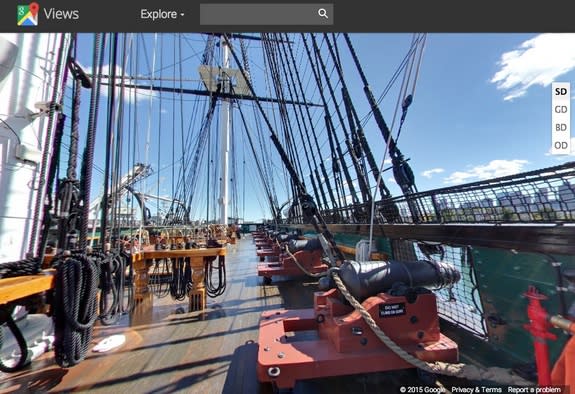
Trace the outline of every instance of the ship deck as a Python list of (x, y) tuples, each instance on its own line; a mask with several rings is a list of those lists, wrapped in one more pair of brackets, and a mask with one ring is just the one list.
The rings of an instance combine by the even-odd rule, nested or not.
[[(269, 285), (264, 285), (256, 270), (258, 260), (252, 238), (248, 236), (238, 240), (237, 245), (229, 245), (226, 258), (227, 286), (225, 293), (216, 299), (208, 299), (207, 309), (202, 312), (188, 313), (188, 300), (175, 301), (169, 296), (162, 298), (151, 297), (143, 303), (130, 315), (123, 316), (119, 324), (105, 327), (97, 325), (94, 330), (93, 345), (112, 334), (125, 334), (126, 342), (120, 347), (106, 353), (95, 353), (90, 350), (82, 363), (68, 369), (62, 369), (55, 363), (53, 351), (46, 353), (22, 371), (10, 374), (0, 374), (0, 393), (24, 392), (157, 393), (256, 393), (274, 392), (271, 386), (258, 384), (255, 369), (256, 365), (259, 317), (263, 311), (280, 308), (298, 309), (312, 307), (316, 281), (306, 278), (277, 278)], [(397, 392), (398, 385), (417, 385), (417, 377), (413, 370), (400, 373), (380, 373), (331, 378), (297, 383), (294, 392), (329, 392), (333, 393), (380, 392)]]

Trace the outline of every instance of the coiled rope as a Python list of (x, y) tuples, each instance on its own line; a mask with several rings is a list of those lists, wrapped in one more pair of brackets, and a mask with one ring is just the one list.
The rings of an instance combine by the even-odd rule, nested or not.
[(54, 300), (53, 305), (55, 329), (55, 340), (54, 344), (55, 358), (59, 366), (66, 368), (76, 365), (84, 359), (92, 337), (93, 325), (98, 317), (97, 308), (97, 298), (99, 275), (99, 267), (90, 257), (84, 254), (76, 253), (68, 257), (62, 256), (55, 259), (54, 263), (57, 271), (56, 276)]
[(192, 280), (191, 273), (191, 266), (188, 258), (171, 258), (172, 264), (172, 280), (170, 284), (170, 293), (173, 300), (181, 301), (185, 299), (191, 287)]
[(0, 278), (7, 278), (20, 276), (31, 275), (39, 274), (41, 270), (40, 263), (39, 259), (35, 258), (30, 258), (17, 261), (4, 263), (0, 264)]
[(100, 309), (99, 318), (103, 325), (111, 325), (117, 323), (122, 313), (123, 291), (125, 279), (124, 275), (125, 267), (125, 263), (119, 254), (110, 253), (106, 254), (101, 252), (90, 253), (90, 257), (95, 258), (100, 270), (100, 283), (101, 293), (99, 305)]
[[(217, 258), (212, 259), (205, 259), (205, 286), (206, 292), (212, 299), (223, 294), (226, 288), (227, 284), (226, 274), (225, 261), (223, 257), (220, 258), (217, 265), (214, 268), (214, 263)], [(218, 281), (216, 286), (213, 280), (214, 270), (217, 270), (218, 274)]]
[(337, 269), (331, 269), (331, 275), (339, 290), (344, 296), (347, 301), (358, 311), (364, 320), (380, 340), (391, 350), (403, 360), (417, 368), (429, 373), (456, 377), (479, 381), (486, 380), (498, 383), (504, 385), (516, 385), (527, 386), (534, 384), (516, 375), (512, 375), (510, 371), (506, 369), (497, 367), (483, 368), (473, 365), (469, 365), (461, 363), (455, 364), (440, 362), (425, 362), (408, 353), (385, 334), (373, 319), (369, 313), (351, 294), (347, 289), (338, 274)]

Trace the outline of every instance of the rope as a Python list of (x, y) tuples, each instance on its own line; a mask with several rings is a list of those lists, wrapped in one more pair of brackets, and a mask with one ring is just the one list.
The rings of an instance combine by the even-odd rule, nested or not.
[(169, 284), (171, 283), (164, 279), (168, 277), (171, 273), (169, 263), (167, 259), (160, 259), (156, 260), (153, 260), (154, 267), (152, 272), (149, 278), (149, 285), (152, 292), (157, 298), (163, 298), (170, 294), (170, 289)]
[[(214, 267), (214, 260), (206, 259), (205, 266), (205, 286), (206, 292), (212, 299), (223, 294), (225, 290), (227, 285), (226, 274), (225, 261), (223, 257), (222, 260), (218, 263), (217, 267)], [(218, 270), (218, 284), (214, 285), (212, 280), (214, 268)]]
[(41, 270), (40, 267), (40, 260), (36, 258), (32, 258), (13, 262), (9, 262), (0, 264), (0, 279), (20, 276), (31, 275), (39, 274)]
[(324, 276), (325, 276), (326, 272), (316, 273), (315, 274), (308, 271), (300, 264), (295, 256), (289, 250), (289, 249), (288, 245), (285, 245), (285, 250), (286, 252), (298, 267), (303, 272), (307, 275), (314, 278), (318, 278)]
[(100, 88), (101, 77), (104, 59), (105, 41), (102, 37), (101, 33), (96, 33), (94, 37), (93, 63), (95, 70), (92, 76), (92, 89), (90, 98), (86, 142), (82, 160), (80, 189), (83, 203), (81, 214), (79, 247), (84, 250), (87, 245), (87, 239), (91, 189), (92, 171), (96, 138), (97, 122), (99, 106)]
[[(99, 260), (100, 274), (100, 285), (101, 289), (100, 302), (100, 313), (99, 318), (103, 325), (111, 325), (117, 323), (124, 310), (123, 302), (124, 298), (124, 291), (126, 279), (125, 277), (126, 267), (126, 257), (121, 254), (112, 254), (96, 253), (91, 255)], [(129, 297), (128, 304), (129, 309), (132, 300)]]
[(0, 356), (0, 372), (9, 373), (17, 371), (29, 363), (27, 343), (21, 331), (11, 315), (13, 310), (13, 308), (2, 306), (0, 309), (0, 351), (2, 350), (3, 344), (3, 334), (2, 325), (5, 323), (12, 333), (16, 340), (20, 351), (20, 355), (17, 362), (11, 366), (5, 365)]
[(172, 280), (170, 284), (170, 291), (171, 297), (175, 300), (180, 301), (184, 300), (189, 290), (190, 286), (192, 282), (191, 271), (191, 266), (188, 258), (175, 258), (171, 259), (172, 265)]
[(97, 308), (97, 297), (99, 273), (98, 267), (94, 261), (86, 255), (78, 253), (66, 258), (58, 258), (54, 263), (57, 268), (53, 308), (54, 312), (55, 334), (54, 348), (56, 361), (60, 367), (67, 368), (75, 365), (82, 361), (85, 357), (92, 338), (93, 325), (98, 317)]
[(373, 319), (369, 313), (350, 293), (339, 276), (336, 270), (332, 270), (332, 276), (339, 290), (344, 296), (347, 301), (358, 311), (364, 320), (380, 340), (391, 350), (402, 359), (415, 367), (432, 374), (438, 374), (473, 380), (489, 380), (504, 385), (518, 385), (527, 386), (533, 384), (518, 376), (514, 375), (507, 369), (495, 367), (487, 368), (482, 368), (478, 366), (463, 364), (464, 363), (453, 364), (442, 362), (425, 362), (408, 353), (398, 345), (389, 337), (381, 329)]

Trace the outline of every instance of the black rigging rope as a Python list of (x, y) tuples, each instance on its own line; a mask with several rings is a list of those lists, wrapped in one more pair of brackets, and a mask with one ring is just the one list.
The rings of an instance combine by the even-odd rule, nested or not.
[(53, 263), (56, 267), (53, 307), (55, 328), (55, 337), (54, 348), (56, 361), (60, 367), (68, 368), (77, 364), (85, 359), (92, 337), (93, 325), (98, 317), (97, 308), (97, 298), (99, 271), (97, 264), (87, 255), (80, 253), (74, 253), (67, 257), (61, 256), (54, 259)]
[[(358, 183), (362, 197), (363, 203), (367, 203), (371, 201), (372, 198), (370, 189), (361, 165), (355, 153), (353, 145), (346, 127), (344, 118), (338, 105), (334, 105), (335, 111), (345, 138), (345, 143), (347, 147), (349, 156), (350, 156), (357, 176)], [(330, 79), (327, 70), (326, 65), (320, 53), (320, 49), (314, 34), (312, 32), (311, 38), (315, 54), (315, 57), (318, 63), (317, 68), (322, 71), (325, 81), (327, 87), (333, 103), (338, 102)], [(335, 129), (332, 124), (332, 131), (335, 132)], [(310, 54), (310, 62), (313, 60)]]
[(100, 33), (96, 33), (94, 39), (94, 47), (92, 64), (97, 65), (97, 70), (92, 76), (92, 89), (89, 107), (90, 109), (89, 114), (86, 144), (83, 155), (80, 188), (80, 194), (83, 205), (81, 220), (80, 241), (79, 245), (80, 249), (85, 250), (87, 243), (87, 238), (90, 202), (92, 174), (96, 132), (99, 104), (101, 76), (104, 61), (105, 41), (105, 35), (103, 41)]
[[(325, 207), (328, 206), (327, 198), (323, 186), (323, 182), (320, 181), (321, 178), (318, 169), (318, 157), (320, 163), (323, 163), (321, 151), (316, 133), (311, 133), (314, 139), (315, 145), (312, 145), (309, 134), (308, 129), (304, 127), (307, 144), (310, 146), (311, 154), (314, 164), (314, 169), (313, 171), (317, 180), (318, 188)], [(294, 54), (291, 45), (287, 45), (291, 62), (287, 63), (294, 66), (290, 74), (292, 77), (292, 84), (298, 87), (301, 93), (302, 101), (306, 101), (306, 97), (299, 70), (299, 66), (296, 64)], [(313, 122), (310, 111), (308, 106), (304, 106), (306, 117), (303, 116), (302, 110), (301, 106), (297, 106), (300, 112), (300, 117), (302, 118), (305, 127), (305, 118), (308, 120), (309, 127), (313, 129)], [(331, 187), (329, 183), (329, 178), (325, 176), (326, 189), (327, 187), (328, 191)], [(293, 83), (293, 76), (295, 73), (297, 84)], [(311, 177), (312, 181), (312, 186), (315, 184), (314, 177)], [(317, 151), (314, 155), (313, 146), (315, 146)], [(297, 97), (298, 97), (297, 90), (294, 89)], [(305, 147), (306, 143), (302, 141)]]
[(181, 301), (185, 299), (188, 294), (192, 284), (192, 270), (189, 258), (171, 258), (171, 264), (172, 280), (170, 284), (170, 292), (171, 296), (174, 300)]
[(279, 100), (278, 104), (279, 108), (280, 119), (284, 136), (284, 144), (291, 162), (294, 163), (297, 171), (302, 183), (305, 185), (305, 180), (302, 175), (301, 160), (296, 159), (295, 147), (291, 136), (293, 132), (287, 108), (283, 86), (280, 74), (279, 66), (280, 60), (273, 44), (273, 40), (266, 35), (268, 34), (262, 34), (264, 41), (264, 47), (268, 61), (274, 89)]
[(20, 276), (40, 274), (41, 270), (40, 258), (27, 258), (19, 261), (2, 263), (0, 265), (0, 279)]
[[(385, 183), (381, 177), (380, 171), (365, 137), (357, 112), (351, 101), (351, 97), (348, 90), (343, 74), (342, 67), (339, 58), (339, 51), (337, 47), (337, 42), (335, 36), (333, 38), (333, 46), (330, 41), (328, 35), (324, 34), (325, 39), (330, 53), (335, 64), (342, 86), (342, 93), (348, 114), (350, 123), (356, 125), (356, 132), (359, 143), (366, 157), (376, 183), (378, 182), (382, 199), (386, 199), (391, 198), (391, 194)], [(397, 207), (394, 203), (386, 203), (386, 208), (383, 214), (389, 222), (395, 222), (400, 219), (399, 211)], [(406, 118), (403, 115), (402, 119)], [(354, 128), (352, 124), (352, 129)]]
[(100, 237), (101, 244), (108, 242), (108, 221), (111, 198), (116, 196), (109, 196), (111, 172), (113, 165), (111, 162), (114, 142), (113, 138), (114, 132), (114, 118), (116, 99), (116, 66), (118, 50), (118, 33), (113, 33), (110, 47), (111, 71), (111, 80), (109, 85), (106, 133), (106, 145), (105, 162), (103, 182), (104, 182), (103, 197), (101, 202)]
[[(389, 154), (392, 161), (394, 178), (405, 196), (418, 192), (415, 183), (415, 176), (410, 166), (399, 149), (390, 131), (376, 102), (354, 48), (348, 34), (344, 33), (345, 39), (357, 69), (364, 85), (364, 92), (370, 105), (377, 124), (388, 147)], [(414, 223), (419, 222), (421, 215), (419, 206), (409, 198), (407, 201)], [(402, 125), (407, 111), (411, 102), (411, 96), (407, 96), (404, 101), (402, 107), (403, 112), (401, 123)]]
[(272, 195), (272, 193), (267, 181), (258, 156), (256, 152), (255, 146), (253, 141), (244, 115), (241, 106), (238, 101), (238, 108), (242, 122), (244, 126), (245, 132), (248, 138), (248, 142), (254, 158), (259, 175), (263, 185), (266, 196), (270, 205), (270, 208), (275, 219), (277, 213), (275, 209), (274, 201)]
[(245, 71), (242, 66), (240, 60), (230, 44), (228, 37), (224, 35), (223, 37), (228, 45), (230, 45), (230, 52), (246, 81), (247, 85), (255, 99), (255, 102), (270, 132), (272, 141), (293, 181), (297, 188), (298, 195), (305, 219), (313, 225), (316, 231), (324, 236), (329, 245), (332, 252), (336, 254), (335, 258), (340, 261), (344, 260), (343, 254), (337, 246), (332, 234), (328, 229), (326, 224), (318, 210), (311, 196), (307, 192), (304, 186), (299, 179), (293, 166), (286, 154), (270, 122), (263, 109), (251, 82), (247, 80)]
[(14, 306), (8, 306), (2, 305), (0, 308), (0, 353), (2, 349), (4, 340), (2, 326), (5, 324), (12, 333), (17, 342), (20, 354), (17, 361), (12, 365), (9, 366), (4, 363), (0, 356), (0, 372), (11, 373), (19, 370), (29, 363), (27, 342), (18, 326), (12, 317), (12, 313), (14, 309)]
[(327, 101), (323, 92), (319, 73), (313, 65), (313, 58), (306, 39), (302, 33), (302, 39), (310, 64), (312, 72), (318, 86), (321, 99), (324, 106), (326, 115), (325, 119), (328, 133), (335, 143), (335, 147), (338, 154), (340, 164), (341, 164), (351, 196), (353, 204), (356, 206), (360, 203), (355, 190), (354, 184), (345, 161), (344, 155), (338, 140), (335, 136), (335, 131), (330, 116), (326, 116), (329, 114)]
[[(213, 258), (205, 258), (205, 267), (204, 271), (205, 275), (205, 287), (207, 295), (213, 298), (222, 295), (225, 291), (227, 283), (226, 274), (225, 259), (223, 256), (219, 257), (217, 256)], [(217, 269), (217, 285), (213, 278), (214, 273)], [(218, 260), (216, 265), (216, 260)]]
[[(310, 176), (310, 178), (315, 195), (319, 203), (319, 196), (322, 199), (324, 207), (329, 207), (328, 202), (322, 185), (325, 183), (330, 196), (332, 208), (338, 208), (337, 203), (334, 198), (329, 178), (325, 169), (325, 166), (322, 159), (320, 162), (324, 179), (321, 183), (317, 168), (317, 159), (313, 153), (313, 150), (307, 129), (305, 129), (307, 140), (307, 145), (304, 140), (303, 129), (305, 126), (305, 118), (301, 106), (297, 106), (299, 112), (299, 116), (295, 116), (297, 127), (310, 173), (314, 172), (310, 160), (310, 153), (308, 153), (308, 146), (309, 146), (314, 164), (316, 177)], [(294, 79), (294, 70), (299, 79), (298, 70), (292, 55), (292, 62), (288, 59), (286, 50), (284, 46), (279, 44), (282, 36), (276, 35), (280, 39), (276, 39), (277, 46), (283, 56), (279, 62), (282, 66), (283, 73), (286, 80), (290, 77), (290, 83), (286, 83), (290, 98), (293, 102), (295, 95), (295, 100), (299, 101), (299, 96), (297, 90), (295, 89), (296, 83)], [(309, 118), (311, 127), (311, 116), (309, 116), (309, 107), (305, 106)], [(286, 70), (286, 64), (288, 67), (293, 66), (293, 70)], [(322, 209), (321, 204), (318, 203), (318, 209)], [(300, 87), (301, 89), (301, 82), (299, 81)], [(316, 179), (319, 186), (316, 185)], [(320, 151), (318, 145), (318, 153)], [(292, 85), (294, 88), (292, 92)], [(317, 144), (317, 136), (316, 141)]]
[[(131, 260), (126, 253), (114, 251), (108, 253), (96, 252), (90, 253), (90, 257), (97, 263), (100, 269), (100, 286), (101, 290), (99, 302), (100, 309), (99, 318), (103, 325), (111, 325), (117, 323), (122, 314), (131, 311), (134, 305), (133, 288), (133, 270), (130, 262), (129, 271), (127, 271), (128, 261)], [(123, 305), (126, 297), (125, 293), (126, 287), (128, 290), (128, 306)]]

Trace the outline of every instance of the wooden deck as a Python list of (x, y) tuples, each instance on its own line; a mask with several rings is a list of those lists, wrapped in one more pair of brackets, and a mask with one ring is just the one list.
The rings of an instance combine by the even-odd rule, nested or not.
[[(108, 353), (95, 353), (90, 350), (85, 361), (69, 369), (62, 369), (55, 363), (53, 352), (46, 353), (25, 370), (11, 374), (0, 374), (0, 393), (56, 393), (79, 392), (102, 393), (247, 393), (272, 392), (271, 387), (259, 385), (255, 373), (259, 318), (262, 311), (279, 308), (307, 308), (313, 305), (313, 293), (316, 289), (316, 282), (305, 277), (296, 279), (274, 279), (273, 284), (264, 286), (256, 270), (257, 265), (256, 248), (249, 236), (228, 247), (226, 261), (228, 284), (225, 294), (215, 299), (208, 299), (207, 309), (203, 312), (188, 313), (188, 300), (177, 302), (168, 297), (159, 299), (151, 296), (140, 305), (131, 316), (124, 316), (119, 325), (106, 327), (98, 326), (94, 330), (93, 346), (108, 335), (121, 334), (126, 335), (126, 344)], [(398, 385), (414, 385), (414, 372), (399, 374), (376, 374), (326, 379), (298, 384), (294, 392), (366, 393), (381, 392), (383, 387), (394, 392)]]

